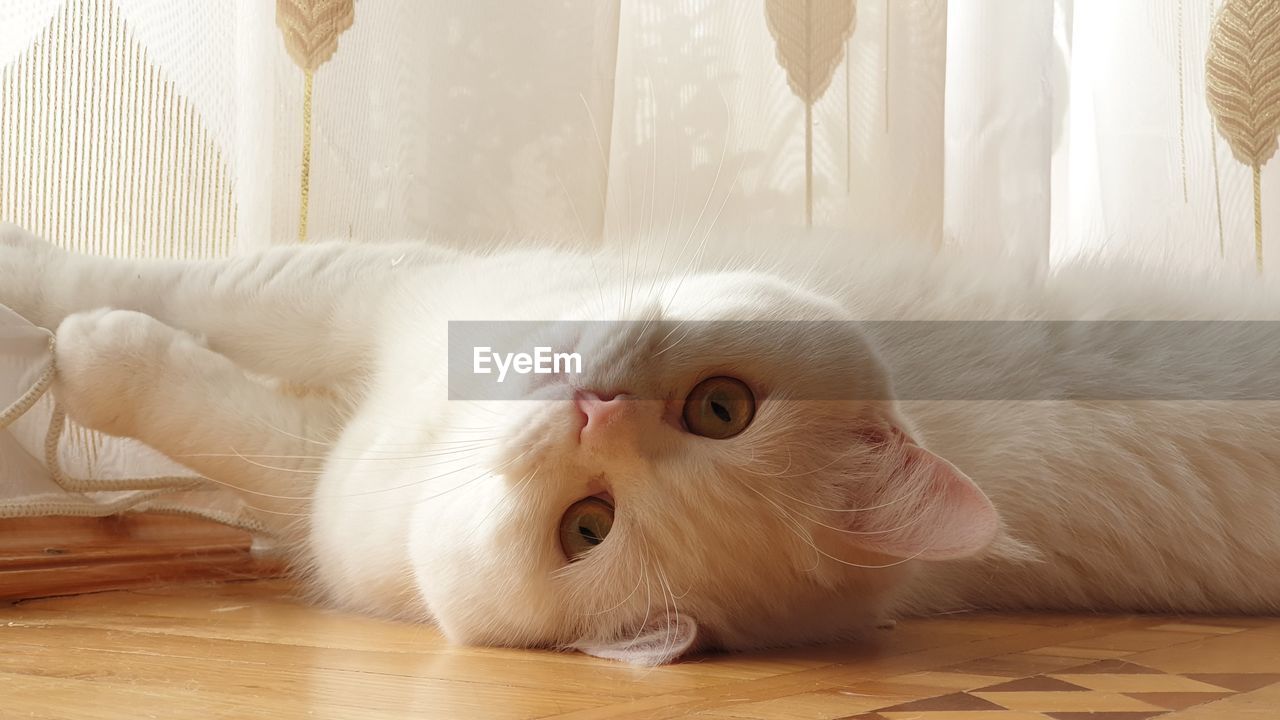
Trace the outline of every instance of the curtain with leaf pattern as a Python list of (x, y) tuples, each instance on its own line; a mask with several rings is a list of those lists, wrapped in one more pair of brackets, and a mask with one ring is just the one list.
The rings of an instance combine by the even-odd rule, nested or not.
[[(345, 237), (367, 242), (412, 238), (482, 249), (501, 243), (555, 240), (641, 252), (709, 245), (749, 258), (804, 253), (810, 227), (847, 240), (849, 262), (872, 247), (957, 245), (1002, 255), (1012, 271), (1035, 275), (1075, 256), (1139, 256), (1187, 263), (1250, 266), (1267, 273), (1280, 244), (1280, 0), (732, 0), (564, 0), (554, 3), (474, 0), (0, 0), (0, 222), (15, 222), (66, 248), (122, 256), (217, 257), (269, 244)], [(246, 522), (235, 499), (134, 443), (97, 436), (60, 419), (47, 395), (48, 333), (0, 309), (0, 515), (99, 514), (135, 508), (201, 512), (227, 522)]]

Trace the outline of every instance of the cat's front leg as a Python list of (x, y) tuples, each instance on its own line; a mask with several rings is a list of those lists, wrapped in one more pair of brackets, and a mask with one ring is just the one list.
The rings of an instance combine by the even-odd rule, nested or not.
[(239, 490), (249, 505), (285, 515), (301, 511), (323, 461), (323, 450), (339, 422), (341, 410), (325, 396), (300, 397), (283, 392), (251, 376), (226, 357), (209, 349), (196, 337), (138, 312), (105, 309), (69, 315), (57, 329), (55, 395), (67, 414), (81, 424), (104, 433), (138, 439), (205, 476)]

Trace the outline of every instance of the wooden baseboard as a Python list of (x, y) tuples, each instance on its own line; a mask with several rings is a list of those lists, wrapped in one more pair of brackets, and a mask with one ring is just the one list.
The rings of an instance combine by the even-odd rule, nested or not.
[(139, 514), (104, 518), (60, 517), (0, 520), (0, 601), (133, 588), (192, 581), (235, 580), (279, 576), (283, 569), (279, 562), (255, 558), (250, 551), (252, 538), (248, 533), (201, 519), (180, 516)]

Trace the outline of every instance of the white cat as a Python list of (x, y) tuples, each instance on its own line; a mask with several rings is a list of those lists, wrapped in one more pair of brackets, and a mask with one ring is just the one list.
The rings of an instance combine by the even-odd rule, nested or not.
[[(768, 323), (768, 338), (709, 321), (1133, 319), (1270, 319), (1280, 297), (1256, 278), (1207, 278), (1188, 289), (1115, 270), (1077, 267), (1033, 285), (1005, 282), (987, 266), (883, 252), (799, 282), (753, 272), (641, 273), (620, 259), (546, 250), (473, 257), (418, 244), (300, 246), (209, 262), (114, 260), (65, 254), (11, 227), (0, 228), (0, 302), (57, 333), (57, 397), (74, 419), (104, 432), (140, 439), (208, 477), (240, 487), (265, 523), (296, 547), (303, 569), (330, 601), (354, 610), (433, 622), (454, 642), (578, 649), (639, 664), (661, 664), (696, 649), (739, 649), (844, 638), (896, 615), (982, 607), (1266, 613), (1280, 611), (1280, 405), (1273, 401), (1113, 400), (1143, 379), (1097, 335), (1017, 334), (1003, 348), (960, 343), (909, 369), (879, 358), (911, 326), (887, 323), (866, 336), (825, 330), (847, 323)], [(448, 398), (448, 322), (463, 320), (635, 320), (572, 338), (572, 349), (591, 359), (583, 373), (516, 382), (526, 400), (480, 402)], [(1007, 398), (892, 401), (891, 388), (955, 366), (971, 387), (1014, 388)], [(1268, 346), (1229, 368), (1214, 353), (1178, 359), (1186, 390), (1233, 373), (1267, 373)], [(1052, 386), (1017, 400), (1017, 384), (1031, 368)], [(1060, 400), (1082, 384), (1093, 388), (1086, 400)]]

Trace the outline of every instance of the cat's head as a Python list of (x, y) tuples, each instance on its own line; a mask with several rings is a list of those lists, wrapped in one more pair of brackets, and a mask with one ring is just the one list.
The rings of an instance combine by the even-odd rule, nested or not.
[(954, 466), (925, 449), (890, 398), (889, 377), (870, 347), (855, 334), (816, 338), (844, 323), (776, 322), (845, 320), (837, 304), (764, 275), (720, 273), (689, 277), (634, 315), (649, 320), (581, 334), (572, 348), (588, 359), (588, 372), (526, 387), (535, 400), (457, 404), (458, 444), (485, 437), (493, 449), (458, 488), (431, 501), (410, 543), (422, 595), (446, 635), (465, 643), (567, 647), (641, 664), (661, 664), (697, 648), (741, 649), (841, 638), (873, 624), (916, 560), (942, 560), (973, 555), (988, 545), (998, 529), (995, 511), (980, 490)]

